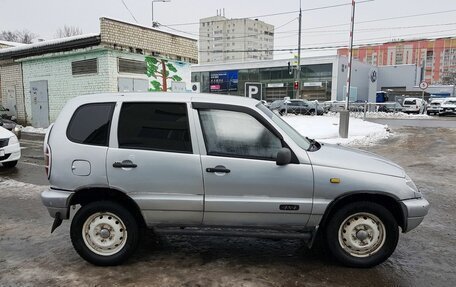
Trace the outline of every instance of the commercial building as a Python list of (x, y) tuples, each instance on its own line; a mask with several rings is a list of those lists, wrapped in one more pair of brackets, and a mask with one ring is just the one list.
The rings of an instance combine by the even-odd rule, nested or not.
[(248, 61), (269, 60), (273, 60), (274, 34), (274, 26), (266, 23), (257, 19), (229, 19), (220, 15), (216, 16), (200, 19), (199, 34), (199, 58), (201, 64), (210, 63), (243, 62)]
[[(361, 62), (377, 66), (396, 65), (411, 64), (423, 67), (422, 78), (430, 84), (444, 84), (444, 78), (447, 73), (456, 71), (456, 37), (448, 37), (446, 38), (401, 41), (388, 42), (380, 45), (370, 45), (354, 48), (353, 57)], [(338, 50), (338, 55), (343, 56), (348, 55), (348, 49), (343, 48)]]
[[(286, 97), (295, 98), (294, 79), (294, 72), (288, 68), (288, 63), (294, 60), (278, 60), (236, 63), (192, 65), (192, 82), (199, 82), (201, 92), (245, 96), (245, 83), (260, 83), (262, 88), (262, 99), (272, 101)], [(323, 56), (317, 57), (301, 58), (301, 64), (300, 83), (298, 97), (303, 99), (324, 101), (331, 100), (345, 100), (348, 60), (346, 56)], [(351, 101), (364, 101), (375, 102), (377, 90), (386, 90), (407, 91), (420, 83), (420, 67), (413, 65), (399, 65), (378, 67), (355, 60), (353, 64), (351, 87)]]
[(62, 108), (69, 99), (81, 95), (108, 92), (155, 91), (170, 90), (174, 82), (185, 82), (190, 90), (190, 63), (197, 63), (197, 45), (194, 39), (183, 37), (138, 25), (107, 18), (100, 18), (100, 34), (90, 34), (46, 41), (33, 44), (0, 50), (0, 94), (3, 105), (15, 111), (19, 122), (37, 127), (47, 127), (50, 122), (54, 121)]

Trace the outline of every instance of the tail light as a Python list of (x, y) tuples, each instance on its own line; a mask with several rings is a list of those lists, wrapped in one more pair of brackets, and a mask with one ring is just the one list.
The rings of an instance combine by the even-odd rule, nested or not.
[(50, 178), (51, 164), (51, 150), (49, 145), (47, 144), (46, 144), (44, 153), (45, 169), (48, 180)]

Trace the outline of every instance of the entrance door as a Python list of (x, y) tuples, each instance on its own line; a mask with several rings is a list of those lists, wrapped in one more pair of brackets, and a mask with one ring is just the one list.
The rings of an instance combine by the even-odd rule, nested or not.
[(205, 194), (204, 218), (203, 223), (207, 225), (258, 226), (302, 227), (306, 225), (312, 209), (313, 183), (312, 167), (308, 164), (300, 164), (296, 157), (290, 165), (278, 166), (275, 160), (278, 150), (288, 145), (267, 127), (267, 122), (263, 122), (247, 112), (231, 110), (213, 109), (199, 109), (199, 115), (204, 141), (199, 149), (206, 150), (206, 154), (201, 155)]
[(31, 81), (30, 84), (31, 101), (32, 121), (32, 125), (35, 127), (47, 128), (49, 125), (49, 111), (48, 88), (48, 83), (45, 79), (40, 81)]
[(12, 114), (13, 115), (17, 118), (18, 113), (17, 112), (16, 94), (16, 90), (14, 86), (9, 86), (7, 87), (6, 88), (6, 103), (5, 107), (9, 109)]

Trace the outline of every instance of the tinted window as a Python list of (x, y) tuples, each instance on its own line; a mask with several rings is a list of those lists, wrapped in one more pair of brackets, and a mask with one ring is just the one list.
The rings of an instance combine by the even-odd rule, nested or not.
[(115, 103), (95, 103), (81, 106), (76, 110), (69, 124), (67, 131), (67, 137), (72, 141), (78, 143), (102, 146), (108, 146), (109, 133), (112, 115), (114, 109)]
[(124, 103), (120, 113), (118, 129), (118, 140), (120, 148), (146, 149), (163, 151), (182, 152), (190, 153), (192, 152), (186, 103)]
[(404, 105), (416, 105), (416, 100), (405, 100), (404, 103)]
[(250, 115), (240, 112), (220, 110), (200, 110), (199, 113), (203, 131), (207, 152), (210, 155), (217, 155), (249, 158), (270, 159), (275, 159), (278, 151), (282, 146), (281, 140), (254, 118)]

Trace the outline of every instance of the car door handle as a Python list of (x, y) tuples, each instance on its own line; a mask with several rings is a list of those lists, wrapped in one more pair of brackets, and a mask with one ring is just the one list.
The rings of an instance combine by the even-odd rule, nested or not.
[(121, 162), (114, 162), (113, 165), (114, 168), (135, 168), (138, 166), (131, 161), (129, 160), (125, 160)]
[(206, 168), (206, 172), (213, 173), (230, 173), (230, 170), (228, 169), (223, 166), (217, 166), (213, 168)]

